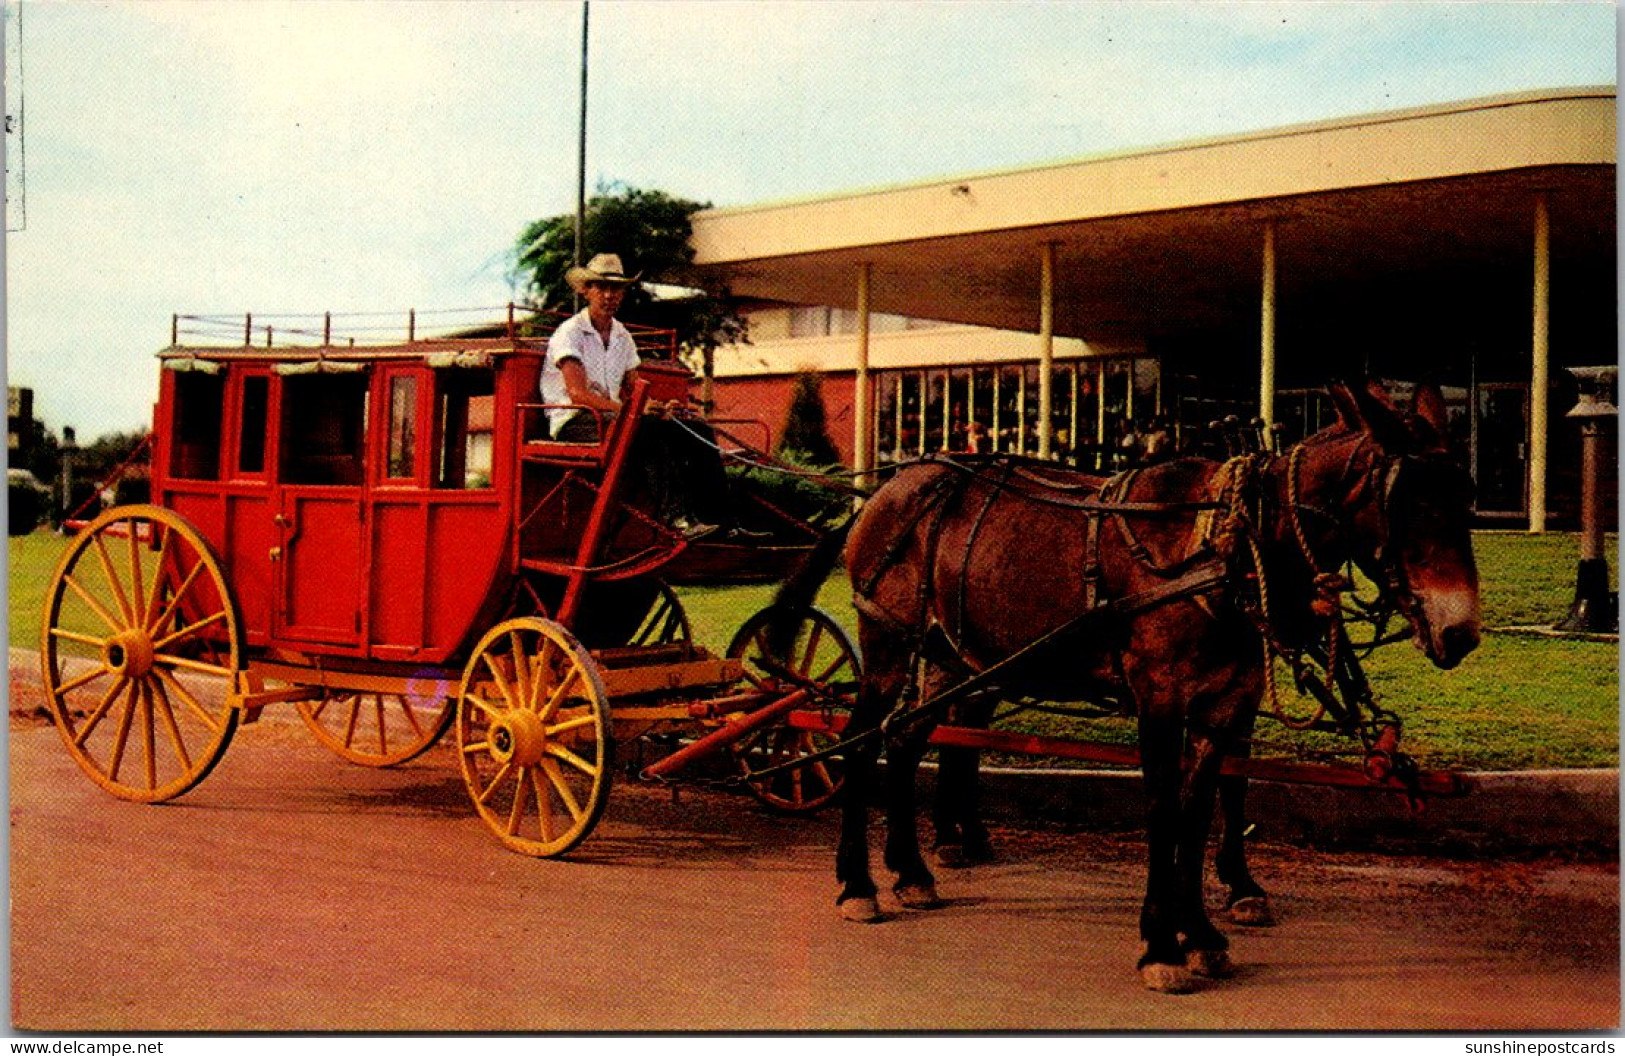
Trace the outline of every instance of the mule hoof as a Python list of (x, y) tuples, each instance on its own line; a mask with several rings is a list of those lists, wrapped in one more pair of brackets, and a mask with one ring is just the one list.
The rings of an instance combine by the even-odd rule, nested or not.
[(1141, 967), (1140, 972), (1143, 984), (1148, 990), (1161, 993), (1180, 994), (1193, 992), (1197, 987), (1197, 979), (1185, 966), (1153, 963)]
[(918, 885), (912, 884), (898, 887), (895, 891), (898, 900), (907, 909), (930, 909), (939, 908), (944, 904), (938, 895), (934, 885)]
[(878, 923), (884, 919), (876, 899), (872, 897), (855, 897), (840, 901), (839, 908), (843, 919), (854, 922), (865, 923)]
[(1234, 975), (1236, 971), (1234, 964), (1226, 951), (1218, 950), (1192, 950), (1187, 952), (1187, 965), (1190, 971), (1196, 975), (1208, 978), (1228, 978)]
[(1273, 925), (1275, 921), (1271, 907), (1267, 898), (1263, 896), (1249, 896), (1237, 900), (1228, 907), (1228, 916), (1231, 922), (1240, 925), (1252, 927), (1264, 927)]

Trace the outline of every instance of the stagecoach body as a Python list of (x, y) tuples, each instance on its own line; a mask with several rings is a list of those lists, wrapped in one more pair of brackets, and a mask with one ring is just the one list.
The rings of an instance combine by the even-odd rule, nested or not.
[[(793, 710), (751, 661), (763, 618), (748, 622), (724, 656), (696, 644), (667, 578), (759, 579), (805, 552), (816, 532), (763, 502), (749, 510), (763, 543), (694, 546), (639, 507), (629, 461), (642, 410), (652, 401), (685, 401), (691, 383), (668, 331), (637, 330), (645, 360), (622, 415), (601, 422), (597, 443), (559, 443), (549, 439), (538, 384), (550, 324), (509, 307), (506, 322), (454, 335), (419, 337), (414, 316), (403, 339), (347, 340), (324, 318), (319, 339), (243, 322), (240, 342), (185, 341), (180, 316), (164, 352), (153, 433), (151, 506), (114, 508), (84, 526), (59, 568), (47, 606), (42, 654), (53, 711), (71, 752), (96, 782), (125, 799), (164, 800), (187, 791), (208, 773), (239, 726), (273, 703), (293, 702), (320, 742), (353, 763), (391, 766), (419, 755), (455, 724), (461, 765), (478, 809), (509, 847), (538, 856), (565, 852), (593, 828), (607, 793), (616, 742), (670, 729), (724, 730), (770, 703), (777, 721)], [(724, 739), (746, 770), (765, 750), (809, 749), (822, 735), (756, 718)], [(830, 649), (848, 681), (856, 675), (856, 653), (832, 619), (813, 613), (804, 629), (805, 663), (828, 669)], [(832, 778), (816, 793), (785, 798), (768, 786), (747, 786), (783, 809), (812, 809), (835, 791)]]

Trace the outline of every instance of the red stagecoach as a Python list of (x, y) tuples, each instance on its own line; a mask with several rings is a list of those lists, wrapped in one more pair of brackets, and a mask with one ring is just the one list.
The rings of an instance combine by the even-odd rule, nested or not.
[[(832, 705), (857, 679), (858, 656), (843, 630), (823, 612), (805, 613), (793, 660), (764, 668), (760, 652), (765, 613), (748, 620), (723, 656), (695, 643), (671, 580), (772, 578), (807, 549), (818, 533), (764, 501), (754, 500), (745, 516), (759, 544), (690, 543), (629, 501), (628, 455), (646, 403), (685, 398), (691, 376), (676, 360), (670, 332), (636, 332), (647, 360), (623, 415), (603, 425), (598, 443), (568, 444), (548, 440), (537, 384), (550, 321), (510, 305), (505, 322), (458, 330), (450, 318), (430, 335), (414, 313), (394, 336), (358, 323), (338, 334), (329, 315), (308, 326), (258, 318), (177, 317), (162, 366), (153, 437), (152, 505), (115, 507), (83, 526), (62, 561), (48, 594), (42, 651), (45, 683), (57, 725), (77, 762), (104, 789), (127, 800), (164, 801), (192, 789), (220, 759), (237, 728), (273, 702), (293, 702), (317, 740), (350, 762), (383, 767), (416, 757), (454, 725), (457, 756), (477, 812), (507, 847), (540, 857), (565, 853), (591, 831), (608, 799), (615, 744), (661, 732), (705, 733), (665, 767), (725, 744), (743, 772), (816, 751), (828, 740)], [(746, 785), (781, 809), (816, 809), (833, 795), (839, 776), (821, 764)]]

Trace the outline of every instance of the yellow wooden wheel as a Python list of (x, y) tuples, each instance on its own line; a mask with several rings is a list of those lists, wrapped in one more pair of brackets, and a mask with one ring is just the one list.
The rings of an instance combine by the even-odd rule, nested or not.
[(539, 617), (525, 617), (502, 622), (481, 638), (465, 668), (457, 702), (457, 746), (465, 782), (478, 814), (506, 847), (537, 858), (563, 855), (584, 840), (602, 815), (610, 791), (613, 745), (608, 698), (596, 663), (565, 628)]
[[(755, 613), (736, 633), (726, 655), (744, 660), (744, 676), (755, 686), (788, 692), (809, 682), (846, 699), (856, 690), (861, 668), (857, 649), (834, 618), (820, 609), (809, 609), (800, 617), (788, 659), (773, 657), (767, 646), (768, 632), (775, 611), (771, 608)], [(765, 805), (782, 812), (797, 814), (814, 813), (834, 800), (844, 780), (841, 759), (829, 758), (746, 782), (746, 787)], [(750, 780), (755, 772), (796, 761), (835, 745), (839, 735), (820, 729), (797, 728), (792, 722), (767, 726), (735, 747), (735, 758), (741, 774)], [(849, 709), (825, 702), (810, 703), (808, 711), (822, 709), (819, 721), (825, 723), (843, 721)]]
[(445, 733), (454, 712), (454, 701), (449, 697), (411, 692), (410, 688), (403, 692), (329, 689), (322, 698), (299, 702), (296, 709), (319, 743), (345, 760), (369, 767), (388, 767), (409, 761), (428, 749)]
[(156, 803), (179, 796), (200, 782), (221, 758), (241, 718), (233, 700), (241, 659), (241, 621), (218, 560), (202, 537), (176, 514), (152, 505), (110, 509), (90, 523), (73, 541), (55, 573), (47, 595), (41, 650), (45, 691), (56, 725), (75, 760), (100, 787), (124, 799)]

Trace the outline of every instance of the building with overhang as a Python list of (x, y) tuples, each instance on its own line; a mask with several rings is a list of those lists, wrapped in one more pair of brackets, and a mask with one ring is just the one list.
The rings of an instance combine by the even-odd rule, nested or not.
[(1228, 414), (1280, 423), (1288, 440), (1317, 428), (1329, 414), (1320, 388), (1335, 377), (1377, 376), (1399, 390), (1431, 380), (1444, 388), (1456, 437), (1477, 479), (1479, 514), (1540, 530), (1577, 506), (1578, 429), (1564, 418), (1576, 391), (1564, 367), (1615, 363), (1617, 356), (1615, 213), (1616, 93), (1612, 86), (1545, 91), (1382, 113), (824, 198), (704, 211), (693, 217), (697, 267), (750, 305), (751, 343), (718, 350), (713, 367), (717, 412), (782, 421), (792, 376), (809, 369), (822, 375), (826, 412), (844, 456), (858, 468), (933, 450), (1009, 450), (1109, 469), (1152, 427), (1185, 433)]

